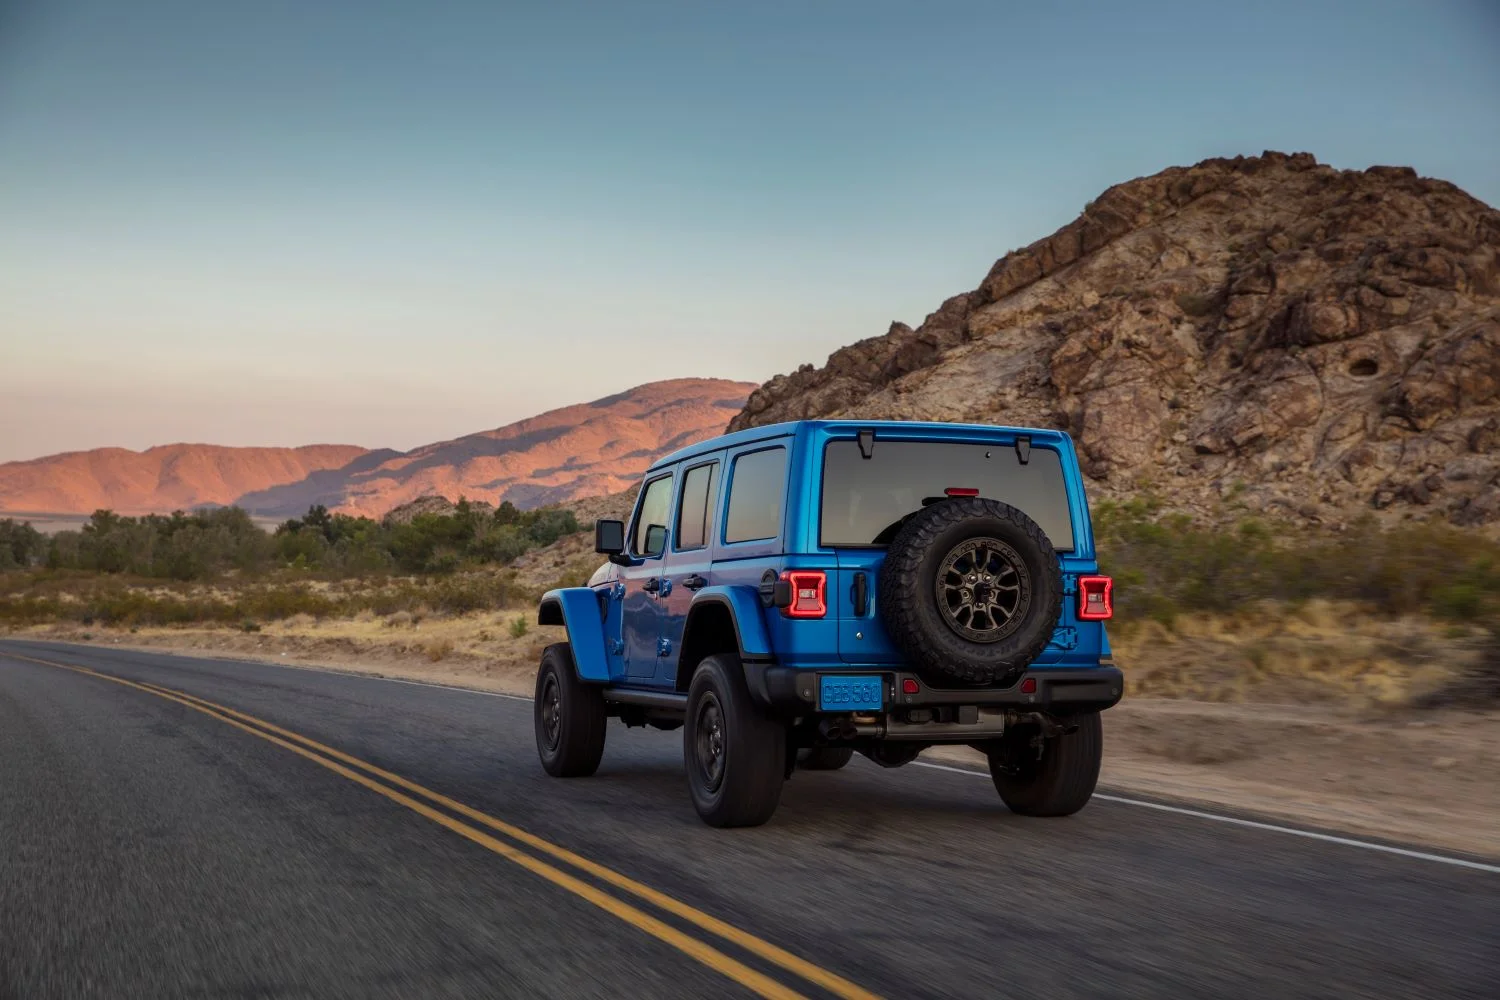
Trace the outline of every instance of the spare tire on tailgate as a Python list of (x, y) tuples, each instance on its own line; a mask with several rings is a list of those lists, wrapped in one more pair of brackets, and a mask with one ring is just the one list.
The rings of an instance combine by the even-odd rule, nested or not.
[(918, 673), (936, 682), (1007, 686), (1043, 651), (1055, 631), (1061, 610), (1062, 586), (1058, 556), (1049, 538), (1031, 518), (1010, 505), (989, 499), (970, 497), (939, 500), (910, 517), (891, 541), (879, 577), (879, 609), (887, 632)]

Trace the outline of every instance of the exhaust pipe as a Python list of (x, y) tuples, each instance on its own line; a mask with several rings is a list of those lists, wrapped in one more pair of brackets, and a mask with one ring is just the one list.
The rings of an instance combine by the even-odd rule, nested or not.
[(884, 726), (879, 723), (858, 723), (846, 718), (831, 718), (822, 720), (819, 724), (819, 732), (822, 739), (828, 742), (845, 742), (854, 740), (862, 736), (879, 737), (884, 734)]

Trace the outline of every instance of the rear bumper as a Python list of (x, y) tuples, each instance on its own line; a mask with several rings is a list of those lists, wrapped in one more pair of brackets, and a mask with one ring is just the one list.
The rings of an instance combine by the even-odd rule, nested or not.
[[(907, 710), (971, 706), (980, 708), (1043, 711), (1063, 715), (1106, 710), (1121, 701), (1124, 683), (1122, 671), (1111, 664), (1082, 668), (1032, 668), (1025, 671), (1011, 687), (959, 689), (930, 687), (913, 673), (898, 670), (884, 671), (886, 713), (903, 716)], [(800, 716), (817, 713), (818, 675), (823, 674), (847, 674), (855, 671), (797, 669), (764, 662), (744, 662), (750, 693), (762, 707), (782, 715)], [(905, 681), (914, 680), (918, 687), (917, 693), (904, 694)]]

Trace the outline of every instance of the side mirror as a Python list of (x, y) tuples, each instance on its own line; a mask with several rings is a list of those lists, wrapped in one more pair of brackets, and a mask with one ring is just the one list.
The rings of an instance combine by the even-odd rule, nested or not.
[(667, 527), (650, 523), (647, 528), (645, 544), (646, 551), (640, 554), (649, 557), (655, 557), (661, 555), (665, 550), (667, 539)]
[(596, 521), (595, 530), (595, 551), (602, 554), (617, 555), (625, 551), (625, 526), (621, 520), (604, 519)]

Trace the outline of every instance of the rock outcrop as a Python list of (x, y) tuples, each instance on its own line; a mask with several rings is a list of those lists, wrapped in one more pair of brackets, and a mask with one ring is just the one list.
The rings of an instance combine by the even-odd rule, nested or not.
[(1460, 524), (1500, 523), (1500, 215), (1451, 184), (1397, 166), (1345, 172), (1317, 164), (1311, 154), (1268, 154), (1206, 161), (1113, 186), (1059, 232), (998, 260), (975, 291), (952, 297), (915, 329), (896, 322), (886, 334), (836, 351), (822, 369), (806, 365), (757, 389), (730, 428), (822, 416), (980, 421), (1065, 427), (1074, 436), (1095, 496), (1152, 488), (1175, 506), (1214, 514), (1226, 496), (1266, 513), (1337, 524), (1370, 508), (1392, 515), (1439, 515)]

